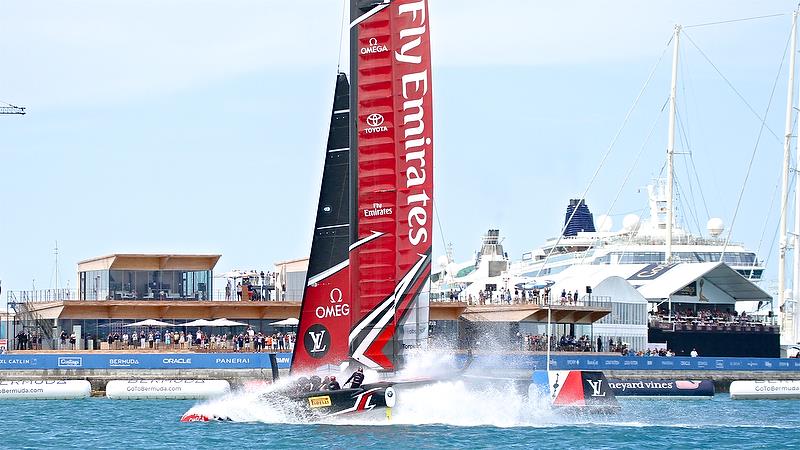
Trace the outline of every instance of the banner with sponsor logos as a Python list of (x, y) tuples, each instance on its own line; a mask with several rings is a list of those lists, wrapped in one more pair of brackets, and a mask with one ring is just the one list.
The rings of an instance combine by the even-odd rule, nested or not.
[(415, 347), (425, 340), (427, 333), (427, 285), (430, 274), (433, 211), (433, 122), (430, 47), (427, 0), (394, 0), (388, 3), (354, 1), (351, 18), (351, 75), (356, 96), (351, 100), (352, 133), (351, 138), (351, 164), (355, 201), (351, 223), (354, 231), (350, 253), (351, 293), (353, 303), (354, 323), (349, 337), (351, 356), (368, 367), (391, 371), (400, 363), (405, 348)]
[[(138, 354), (134, 353), (126, 354), (94, 354), (90, 353), (76, 354), (29, 354), (10, 354), (0, 355), (0, 370), (49, 369), (206, 369), (263, 369), (267, 370), (271, 368), (268, 353), (214, 353)], [(291, 361), (291, 353), (277, 353), (278, 368), (288, 369)]]
[[(232, 353), (120, 354), (97, 353), (67, 354), (27, 354), (0, 354), (0, 370), (41, 369), (211, 369), (270, 369), (269, 353)], [(576, 356), (572, 355), (553, 355), (551, 359), (551, 369), (562, 370), (629, 370), (646, 371), (650, 370), (749, 371), (775, 371), (800, 372), (800, 358), (751, 358), (673, 357), (628, 357), (605, 355)], [(542, 355), (475, 355), (470, 368), (487, 369), (535, 370), (545, 368), (546, 358)], [(277, 353), (278, 368), (288, 369), (291, 361), (291, 353)], [(457, 359), (466, 361), (467, 355), (459, 355)]]
[[(794, 358), (740, 358), (686, 357), (629, 357), (606, 355), (589, 355), (585, 356), (563, 355), (553, 355), (551, 359), (550, 369), (559, 370), (635, 370), (639, 371), (660, 370), (717, 371), (793, 371), (800, 372), (800, 359)], [(471, 368), (480, 368), (488, 370), (505, 368), (527, 370), (546, 369), (546, 357), (542, 355), (479, 355), (474, 357)], [(461, 355), (459, 359), (466, 360), (466, 356)]]

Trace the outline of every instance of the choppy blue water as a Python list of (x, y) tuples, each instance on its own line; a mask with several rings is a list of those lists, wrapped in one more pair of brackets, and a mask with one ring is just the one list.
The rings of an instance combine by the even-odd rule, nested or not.
[[(515, 425), (503, 426), (503, 410), (485, 409), (481, 405), (453, 404), (448, 406), (453, 411), (442, 413), (443, 407), (433, 414), (417, 413), (418, 419), (397, 408), (391, 425), (384, 421), (340, 424), (305, 424), (255, 421), (243, 422), (178, 423), (182, 414), (199, 402), (192, 401), (118, 401), (99, 398), (70, 401), (0, 401), (0, 423), (3, 431), (0, 446), (6, 448), (130, 448), (137, 449), (170, 448), (337, 448), (386, 447), (405, 448), (494, 448), (498, 447), (553, 448), (650, 448), (659, 447), (698, 448), (703, 447), (800, 448), (800, 401), (731, 401), (725, 393), (712, 400), (673, 401), (638, 400), (622, 401), (622, 412), (613, 415), (588, 417), (565, 416), (549, 411), (520, 417), (517, 411), (507, 411)], [(225, 401), (228, 408), (249, 408), (253, 404), (232, 398)]]

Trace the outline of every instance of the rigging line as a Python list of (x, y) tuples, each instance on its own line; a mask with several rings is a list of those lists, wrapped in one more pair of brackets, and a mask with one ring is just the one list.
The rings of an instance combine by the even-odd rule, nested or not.
[[(768, 253), (766, 258), (763, 262), (765, 266), (768, 264), (772, 257), (772, 253), (776, 247), (775, 243), (777, 239), (779, 233), (779, 229), (780, 225), (776, 224), (771, 243), (770, 244)], [(796, 184), (794, 176), (791, 180), (791, 184), (792, 183)]]
[[(757, 262), (757, 256), (760, 254), (764, 238), (768, 227), (769, 219), (772, 215), (773, 210), (779, 186), (779, 183), (776, 183), (774, 187), (769, 208), (766, 216), (765, 217), (764, 224), (760, 238), (756, 250), (756, 257), (753, 262), (753, 267), (751, 267), (748, 279), (752, 279), (753, 271)], [(774, 235), (773, 237), (773, 241), (769, 248), (771, 248), (774, 243)], [(777, 234), (777, 228), (776, 226), (775, 234)]]
[(734, 92), (747, 107), (761, 122), (763, 127), (767, 129), (778, 142), (782, 142), (778, 135), (767, 125), (765, 119), (760, 116), (744, 97), (733, 85), (721, 71), (699, 47), (687, 33), (683, 33), (695, 48), (714, 69), (718, 74)]
[(342, 0), (342, 10), (340, 27), (339, 34), (338, 61), (337, 59), (337, 74), (341, 68), (342, 50), (342, 46), (345, 27), (345, 20), (346, 12), (347, 0)]
[[(765, 217), (764, 224), (756, 251), (756, 257), (760, 254), (766, 232), (768, 227), (769, 219), (771, 217), (778, 191), (779, 184), (776, 183), (772, 193), (770, 206), (767, 214)], [(775, 242), (777, 238), (779, 224), (776, 224), (774, 232), (768, 250), (766, 258), (762, 261), (764, 265), (767, 265), (772, 256), (772, 253), (775, 247)], [(779, 72), (781, 71), (783, 63), (785, 62), (786, 48), (789, 44), (791, 38), (789, 37), (787, 41), (780, 67)], [(755, 257), (748, 278), (752, 280), (754, 269), (757, 263), (757, 259)], [(781, 198), (781, 207), (784, 208), (786, 206)], [(794, 177), (790, 180), (791, 184), (795, 181)], [(793, 131), (796, 124), (796, 122), (793, 122)]]
[[(690, 125), (692, 122), (690, 116), (689, 100), (680, 103), (676, 109), (676, 115), (679, 137), (685, 148), (685, 153), (692, 154), (691, 135)], [(695, 95), (686, 95), (687, 89), (693, 91), (692, 79), (689, 75), (689, 64), (684, 63), (678, 66), (681, 71), (681, 79), (685, 81), (680, 85), (685, 99), (696, 99)], [(695, 202), (694, 187), (691, 177), (687, 176), (689, 195), (691, 202), (691, 207), (695, 209), (694, 214), (697, 215)], [(689, 171), (688, 165), (684, 165), (688, 175)], [(702, 230), (700, 230), (699, 224), (696, 224), (700, 233), (702, 236)], [(685, 54), (685, 49), (681, 46), (680, 50)], [(683, 55), (683, 61), (688, 61), (687, 57)], [(698, 182), (698, 190), (703, 191)], [(688, 120), (683, 121), (684, 114)], [(687, 208), (690, 206), (687, 202)]]
[[(638, 233), (638, 227), (637, 230), (632, 230), (629, 237), (627, 241), (623, 247), (619, 259), (621, 262), (626, 252), (627, 254), (628, 249), (632, 244), (634, 240)], [(668, 162), (664, 161), (658, 174), (657, 179), (660, 179), (666, 170), (667, 163)], [(648, 193), (647, 206), (643, 207), (639, 212), (640, 222), (641, 224), (641, 218), (644, 213), (644, 210), (649, 207), (649, 191)], [(658, 190), (658, 184), (654, 187)]]
[[(440, 216), (438, 212), (437, 202), (435, 200), (433, 203), (434, 211), (436, 218), (441, 237), (442, 241), (442, 245), (444, 246), (445, 255), (447, 255), (447, 244), (445, 239), (442, 225), (440, 220)], [(449, 259), (448, 262), (450, 262)]]
[[(616, 194), (611, 204), (607, 209), (605, 215), (610, 217), (610, 212), (615, 206), (632, 174), (634, 169), (638, 166), (638, 163), (653, 134), (655, 129), (661, 118), (666, 108), (668, 101), (663, 104), (661, 109), (651, 125), (650, 129), (636, 156)], [(596, 241), (592, 241), (584, 252), (579, 264), (583, 264), (588, 252), (595, 247)], [(641, 210), (635, 210), (632, 212), (641, 212)]]
[(758, 16), (743, 18), (729, 20), (714, 22), (702, 23), (693, 25), (683, 26), (682, 29), (718, 25), (723, 24), (727, 24), (745, 21), (756, 20), (770, 18), (778, 17), (788, 15), (784, 13), (779, 13), (770, 15)]
[[(732, 231), (734, 227), (744, 193), (751, 171), (764, 129), (767, 128), (766, 123), (766, 119), (763, 119), (748, 165), (744, 181), (741, 188), (732, 220), (720, 257), (720, 261), (724, 261), (724, 256), (731, 237)], [(770, 94), (769, 99), (765, 112), (764, 117), (767, 116), (770, 110), (785, 57), (786, 51), (784, 52), (779, 69), (774, 80), (772, 90)], [(785, 200), (784, 204), (783, 208), (785, 208)], [(789, 43), (787, 39), (787, 45)]]
[[(733, 227), (745, 186), (747, 182), (752, 164), (758, 145), (764, 126), (762, 121), (762, 128), (759, 130), (758, 139), (751, 158), (741, 192), (738, 200), (736, 209), (734, 213), (734, 217), (725, 242), (720, 259), (722, 261), (727, 245), (730, 239)], [(785, 61), (791, 39), (791, 32), (787, 38), (787, 39), (777, 73), (775, 78), (767, 107), (768, 112), (772, 102), (780, 75)], [(785, 213), (786, 204), (788, 199), (781, 199), (781, 214)], [(772, 251), (770, 250), (770, 256)]]
[[(764, 227), (762, 230), (762, 234), (756, 252), (757, 256), (761, 249), (763, 237), (766, 231), (773, 208), (779, 185), (780, 184), (776, 183), (773, 192), (769, 210), (767, 215), (765, 216)], [(766, 259), (763, 261), (765, 266), (768, 263), (772, 256), (772, 251), (774, 250), (776, 237), (778, 233), (780, 224), (776, 224), (776, 225), (772, 240), (770, 243)], [(795, 184), (797, 172), (796, 170), (792, 172), (789, 182), (789, 192)], [(788, 199), (781, 199), (781, 206), (782, 210), (787, 207)], [(796, 120), (792, 122), (792, 135), (795, 135), (795, 132), (797, 123)], [(751, 267), (750, 276), (752, 277), (753, 270)], [(754, 260), (753, 266), (755, 266), (755, 262)]]
[[(694, 223), (698, 235), (703, 236), (702, 230), (700, 227), (698, 219), (696, 210), (684, 204), (687, 218), (686, 222), (690, 224), (690, 218)], [(679, 204), (683, 204), (680, 199), (682, 199), (686, 197), (681, 195), (683, 187), (679, 180), (676, 180), (676, 187), (677, 195), (679, 199)]]
[(679, 125), (684, 126), (686, 140), (686, 145), (687, 151), (691, 151), (689, 146), (691, 131), (689, 127), (691, 123), (689, 103), (688, 99), (694, 99), (697, 97), (687, 95), (687, 87), (693, 91), (692, 80), (689, 75), (689, 64), (685, 63), (688, 59), (685, 54), (685, 48), (680, 46), (679, 50), (682, 52), (681, 59), (684, 62), (678, 66), (681, 71), (681, 88), (683, 95), (683, 99), (687, 100), (676, 105), (676, 114), (679, 120), (681, 119), (679, 112), (682, 108), (687, 119), (686, 123), (683, 124), (679, 122)]
[[(662, 52), (657, 61), (653, 66), (649, 75), (632, 105), (629, 109), (620, 127), (617, 131), (604, 155), (598, 167), (595, 171), (582, 195), (581, 199), (585, 204), (585, 197), (614, 147), (618, 139), (628, 122), (633, 112), (638, 104), (651, 80), (653, 79), (655, 72), (669, 47), (667, 44)], [(564, 232), (573, 219), (578, 210), (576, 206), (562, 228), (556, 243), (550, 249), (538, 271), (536, 277), (540, 277), (542, 268), (546, 265), (550, 257), (553, 253), (563, 237)]]
[[(698, 230), (698, 234), (703, 235), (702, 230), (697, 219), (698, 216), (695, 203), (694, 188), (690, 174), (689, 167), (685, 162), (685, 158), (686, 154), (691, 155), (691, 148), (688, 141), (686, 128), (683, 123), (681, 115), (676, 112), (677, 120), (678, 124), (679, 138), (686, 148), (686, 152), (683, 152), (682, 157), (683, 155), (684, 168), (687, 172), (688, 190), (688, 194), (691, 200), (691, 204), (687, 203), (686, 207), (688, 212), (691, 206), (692, 217)], [(701, 189), (698, 183), (698, 190), (702, 190)]]
[[(684, 102), (687, 106), (685, 110), (687, 114), (687, 123), (684, 125), (680, 114), (680, 110), (676, 111), (680, 125), (685, 127), (687, 152), (689, 156), (689, 160), (691, 164), (691, 169), (690, 171), (687, 165), (687, 172), (694, 175), (694, 180), (701, 198), (706, 215), (706, 217), (710, 217), (710, 215), (702, 186), (699, 179), (699, 175), (693, 158), (693, 150), (689, 144), (691, 131), (689, 127), (691, 122), (688, 117), (688, 102)], [(684, 82), (683, 85), (689, 85), (689, 89), (693, 91), (693, 84), (690, 83), (692, 79), (686, 74), (683, 79), (689, 81), (689, 83)], [(692, 188), (693, 183), (690, 174), (689, 180), (692, 199), (694, 207), (694, 191)], [(680, 67), (688, 72), (688, 64), (681, 64)], [(685, 99), (694, 99), (698, 97), (693, 95), (691, 96), (685, 95)], [(685, 57), (683, 61), (687, 61)], [(702, 229), (700, 229), (701, 233), (702, 236)]]
[[(697, 185), (700, 186), (699, 176), (693, 157), (693, 153), (689, 151), (689, 161), (690, 161)], [(706, 217), (710, 217), (710, 213), (708, 209), (707, 202), (704, 195), (702, 188), (698, 188), (703, 203), (704, 209), (706, 213)]]

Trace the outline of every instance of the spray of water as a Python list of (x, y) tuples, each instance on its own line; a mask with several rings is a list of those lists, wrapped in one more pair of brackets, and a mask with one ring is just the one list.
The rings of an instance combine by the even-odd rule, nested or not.
[[(457, 375), (457, 361), (452, 354), (428, 351), (411, 354), (405, 369), (397, 374), (397, 379), (433, 378), (437, 381), (395, 386), (398, 397), (398, 405), (392, 410), (392, 420), (388, 421), (381, 413), (365, 415), (355, 414), (321, 422), (352, 425), (359, 424), (381, 425), (402, 424), (445, 424), (457, 426), (472, 426), (489, 425), (501, 427), (524, 426), (546, 426), (563, 423), (565, 417), (549, 407), (549, 400), (542, 398), (530, 398), (520, 393), (519, 387), (507, 380), (477, 382)], [(221, 419), (239, 422), (289, 423), (302, 423), (310, 420), (305, 410), (295, 402), (270, 394), (285, 387), (294, 380), (284, 379), (278, 383), (249, 391), (237, 391), (224, 397), (204, 402), (193, 407), (190, 412)], [(380, 375), (367, 371), (366, 382), (379, 380)]]

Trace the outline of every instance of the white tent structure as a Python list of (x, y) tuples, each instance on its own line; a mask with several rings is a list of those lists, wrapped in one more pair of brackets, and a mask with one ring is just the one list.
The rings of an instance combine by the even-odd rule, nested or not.
[(299, 320), (296, 318), (289, 318), (279, 321), (273, 322), (269, 325), (276, 326), (296, 326), (299, 324)]
[(147, 319), (142, 321), (124, 325), (126, 327), (148, 326), (157, 327), (171, 327), (176, 325), (172, 324), (153, 319)]
[(217, 319), (210, 321), (209, 326), (247, 326), (250, 325), (246, 323), (233, 321), (226, 318), (219, 318), (221, 319)]
[(204, 319), (199, 319), (197, 320), (192, 321), (179, 325), (180, 326), (188, 327), (201, 326), (215, 326), (214, 322)]

